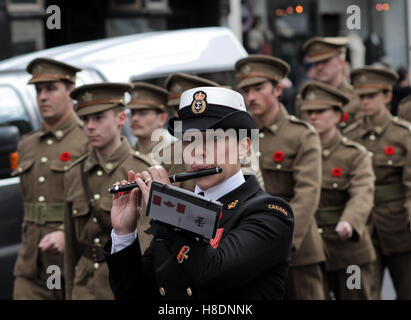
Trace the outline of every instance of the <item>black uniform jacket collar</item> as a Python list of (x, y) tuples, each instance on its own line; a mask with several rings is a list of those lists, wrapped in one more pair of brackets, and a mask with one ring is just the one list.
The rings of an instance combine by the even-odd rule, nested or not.
[(42, 125), (39, 131), (39, 138), (41, 139), (48, 136), (53, 135), (57, 140), (61, 140), (62, 139), (72, 130), (77, 126), (81, 125), (81, 122), (74, 112), (72, 112), (68, 118), (57, 127), (54, 131), (50, 131), (45, 128), (44, 123)]
[(108, 176), (112, 171), (116, 170), (117, 167), (131, 155), (132, 151), (130, 145), (125, 137), (121, 137), (121, 145), (117, 149), (106, 162), (101, 162), (98, 157), (95, 149), (93, 148), (89, 156), (86, 160), (84, 168), (84, 173), (92, 169), (96, 166), (101, 167)]
[(241, 207), (242, 203), (252, 197), (260, 190), (260, 186), (257, 180), (254, 175), (244, 175), (245, 182), (235, 189), (218, 199), (223, 205), (223, 212), (221, 220), (219, 225), (222, 225), (228, 221), (237, 211)]

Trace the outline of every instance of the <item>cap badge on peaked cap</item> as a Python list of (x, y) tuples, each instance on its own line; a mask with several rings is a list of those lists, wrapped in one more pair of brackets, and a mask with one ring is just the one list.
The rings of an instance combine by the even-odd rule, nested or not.
[(245, 65), (241, 70), (242, 73), (245, 74), (249, 74), (251, 71), (251, 69), (249, 65)]
[(43, 71), (43, 67), (40, 65), (38, 65), (34, 68), (33, 73), (35, 74), (39, 74)]
[(307, 97), (308, 100), (315, 100), (317, 97), (315, 93), (313, 92), (311, 92)]
[(203, 91), (196, 91), (193, 96), (193, 100), (191, 105), (192, 107), (192, 112), (195, 114), (201, 114), (206, 110), (207, 104), (206, 98), (207, 96), (205, 92)]
[(359, 82), (362, 83), (366, 83), (368, 81), (368, 77), (366, 75), (362, 75), (359, 79)]
[(85, 102), (88, 102), (92, 100), (93, 96), (93, 94), (89, 92), (85, 92), (83, 96), (82, 97)]
[(176, 93), (180, 93), (182, 90), (182, 86), (178, 84), (176, 84), (172, 89), (173, 92)]
[(133, 92), (132, 95), (133, 99), (138, 99), (139, 97), (139, 93), (137, 92)]

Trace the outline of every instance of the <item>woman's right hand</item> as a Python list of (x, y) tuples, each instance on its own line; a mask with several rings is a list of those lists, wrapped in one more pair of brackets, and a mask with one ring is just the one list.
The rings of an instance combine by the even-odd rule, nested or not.
[[(111, 213), (111, 221), (114, 232), (117, 235), (124, 235), (129, 234), (135, 231), (137, 227), (137, 223), (139, 218), (139, 210), (141, 210), (141, 192), (139, 188), (135, 188), (128, 191), (113, 194), (113, 197)], [(131, 169), (128, 173), (128, 182), (133, 182), (135, 181), (137, 177), (141, 178), (141, 174), (136, 174)], [(123, 180), (121, 183), (126, 185), (127, 181)]]

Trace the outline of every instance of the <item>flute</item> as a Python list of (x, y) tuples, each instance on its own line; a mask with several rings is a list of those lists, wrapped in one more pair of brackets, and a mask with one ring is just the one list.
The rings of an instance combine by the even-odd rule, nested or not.
[[(201, 170), (190, 172), (183, 172), (172, 175), (169, 176), (170, 181), (173, 182), (179, 182), (210, 175), (222, 173), (222, 168), (220, 167), (216, 167), (214, 168), (213, 168)], [(136, 182), (132, 182), (124, 185), (114, 185), (108, 189), (109, 194), (110, 193), (115, 193), (127, 191), (132, 189), (138, 187), (138, 184)]]

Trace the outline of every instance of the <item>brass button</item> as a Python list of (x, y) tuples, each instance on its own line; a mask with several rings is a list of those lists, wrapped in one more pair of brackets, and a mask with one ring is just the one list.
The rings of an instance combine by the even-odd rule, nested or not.
[(187, 287), (187, 292), (188, 296), (192, 296), (192, 289), (189, 287)]
[(68, 166), (65, 166), (63, 168), (66, 172), (68, 168)]
[(92, 220), (95, 224), (96, 223), (98, 222), (96, 217), (93, 217)]
[(271, 126), (271, 128), (273, 131), (277, 131), (278, 130), (278, 126), (274, 124), (274, 125)]
[(370, 135), (369, 138), (370, 141), (375, 141), (376, 138), (375, 135)]
[(328, 149), (324, 149), (326, 150), (323, 150), (323, 154), (325, 157), (329, 156), (330, 152)]
[(393, 163), (393, 161), (392, 160), (388, 160), (387, 163), (388, 165), (392, 165)]
[(161, 288), (160, 286), (159, 291), (161, 295), (161, 296), (165, 296), (166, 293), (164, 288), (162, 286)]
[(259, 150), (257, 153), (256, 151), (256, 156), (259, 157), (261, 156), (261, 152)]
[(281, 169), (282, 168), (281, 164), (277, 164), (276, 167), (277, 169)]
[(135, 155), (138, 155), (136, 156), (140, 155), (140, 152), (139, 151), (135, 151)]
[(44, 183), (45, 181), (45, 177), (44, 176), (40, 176), (38, 179), (39, 184), (40, 183)]
[(377, 133), (381, 133), (382, 131), (382, 127), (381, 126), (377, 126), (375, 129), (375, 130)]
[(63, 131), (59, 130), (58, 129), (55, 133), (55, 136), (60, 139), (64, 136), (64, 135)]
[(343, 137), (342, 140), (343, 142), (347, 142), (348, 139), (345, 137)]
[(100, 239), (99, 238), (95, 238), (94, 240), (94, 244), (96, 244), (96, 245), (100, 244)]
[(53, 144), (53, 140), (51, 139), (47, 139), (46, 142), (47, 145), (52, 145)]
[(99, 200), (100, 199), (100, 195), (98, 194), (94, 194), (94, 198), (95, 200)]
[(265, 133), (264, 132), (260, 132), (259, 135), (260, 138), (264, 138), (265, 137)]
[(346, 127), (346, 125), (347, 125), (345, 121), (341, 121), (343, 122), (340, 122), (340, 126), (342, 127)]
[(323, 232), (323, 229), (322, 228), (318, 228), (319, 235), (320, 234), (324, 233)]
[(40, 161), (42, 162), (40, 163), (47, 163), (48, 159), (47, 157), (41, 157)]
[(333, 184), (333, 188), (338, 188), (338, 185), (335, 181)]
[(79, 212), (75, 209), (72, 210), (73, 215), (75, 215)]
[(374, 153), (372, 152), (368, 152), (369, 156), (372, 157), (373, 157)]
[(99, 267), (99, 263), (95, 262), (93, 266), (94, 266), (94, 269), (98, 269)]
[(110, 162), (106, 164), (107, 169), (111, 170), (112, 168), (113, 170), (113, 164)]
[(19, 171), (21, 173), (23, 170), (22, 166), (21, 168), (20, 166), (18, 169), (18, 173)]
[(39, 202), (44, 202), (45, 201), (45, 197), (43, 196), (39, 196), (38, 199)]
[(102, 176), (103, 175), (103, 171), (101, 170), (99, 170), (96, 172), (97, 176)]

